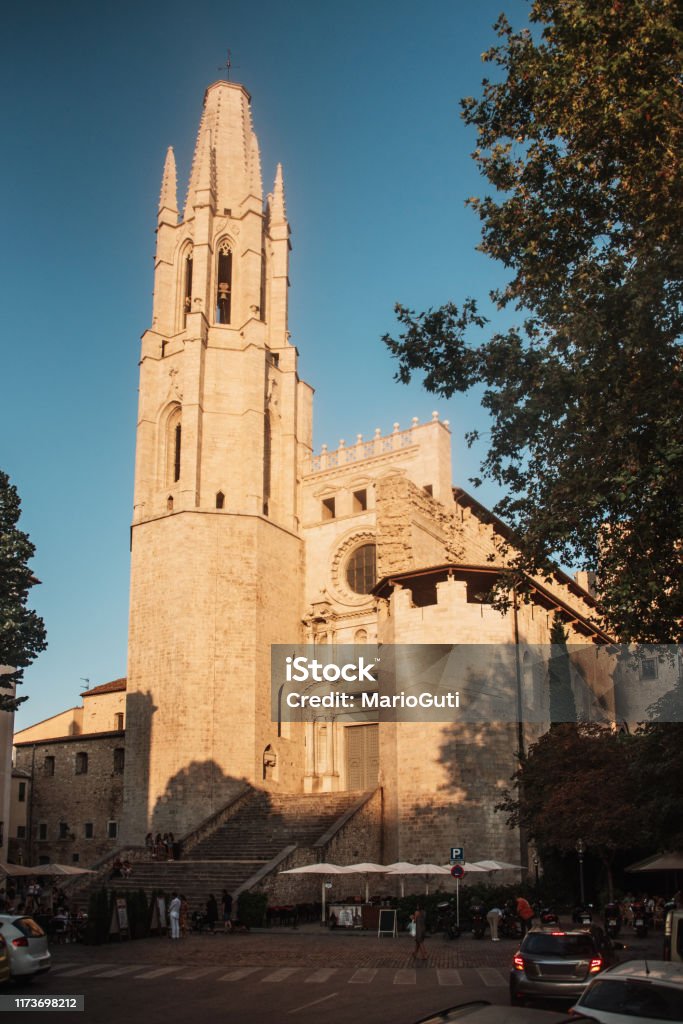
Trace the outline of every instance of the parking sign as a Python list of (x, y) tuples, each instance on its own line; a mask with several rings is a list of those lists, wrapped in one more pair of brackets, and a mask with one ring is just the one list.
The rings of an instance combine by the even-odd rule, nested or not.
[(452, 847), (450, 850), (450, 863), (453, 864), (464, 861), (464, 847)]

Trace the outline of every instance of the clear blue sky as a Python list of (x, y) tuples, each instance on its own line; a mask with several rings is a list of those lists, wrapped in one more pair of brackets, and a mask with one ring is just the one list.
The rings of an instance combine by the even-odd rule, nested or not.
[[(502, 8), (519, 27), (527, 21), (525, 0), (346, 0), (344, 4), (318, 0), (208, 0), (99, 3), (42, 1), (5, 8), (0, 68), (4, 154), (1, 171), (3, 268), (0, 278), (3, 332), (0, 464), (19, 489), (23, 504), (22, 525), (38, 548), (33, 568), (43, 583), (31, 595), (48, 628), (49, 648), (26, 673), (23, 691), (31, 696), (17, 716), (20, 728), (78, 702), (83, 676), (94, 685), (125, 674), (131, 508), (140, 334), (150, 325), (155, 216), (165, 149), (174, 145), (183, 198), (205, 87), (217, 78), (230, 46), (236, 79), (250, 90), (266, 189), (270, 189), (277, 161), (283, 164), (292, 239), (290, 329), (301, 356), (300, 373), (316, 388), (315, 444), (336, 447), (339, 439), (428, 418), (435, 407), (454, 427), (454, 480), (464, 486), (477, 467), (477, 455), (465, 450), (463, 434), (482, 419), (475, 396), (437, 403), (416, 384), (407, 389), (393, 381), (394, 368), (379, 338), (394, 326), (392, 307), (397, 299), (418, 310), (469, 294), (484, 295), (500, 280), (499, 271), (475, 251), (480, 226), (463, 201), (484, 189), (470, 156), (475, 138), (460, 122), (458, 99), (477, 92), (485, 70), (479, 55), (495, 40), (491, 25)], [(496, 492), (489, 486), (478, 497), (491, 504)]]

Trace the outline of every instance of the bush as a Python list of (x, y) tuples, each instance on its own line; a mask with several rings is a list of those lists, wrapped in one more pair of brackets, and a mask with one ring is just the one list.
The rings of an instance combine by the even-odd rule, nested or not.
[(255, 927), (265, 927), (268, 899), (267, 894), (251, 892), (243, 892), (239, 895), (238, 902), (238, 919), (240, 923), (250, 928)]
[(101, 944), (108, 941), (112, 908), (112, 900), (104, 887), (98, 891), (91, 893), (88, 908), (88, 920), (84, 936), (84, 941), (89, 944)]

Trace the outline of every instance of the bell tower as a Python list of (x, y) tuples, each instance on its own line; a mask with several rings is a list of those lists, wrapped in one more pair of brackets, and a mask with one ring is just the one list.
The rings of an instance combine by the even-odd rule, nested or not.
[(299, 468), (311, 451), (311, 389), (297, 378), (297, 352), (288, 339), (287, 300), (290, 239), (281, 166), (264, 204), (258, 143), (252, 124), (250, 95), (242, 85), (219, 80), (206, 90), (183, 215), (178, 213), (176, 165), (172, 148), (166, 154), (158, 214), (152, 325), (142, 337), (132, 540), (124, 839), (137, 842), (151, 829), (181, 834), (221, 807), (244, 781), (263, 783), (263, 750), (278, 762), (268, 784), (296, 789), (300, 774), (296, 738), (284, 739), (270, 720), (270, 645), (298, 640), (302, 613)]

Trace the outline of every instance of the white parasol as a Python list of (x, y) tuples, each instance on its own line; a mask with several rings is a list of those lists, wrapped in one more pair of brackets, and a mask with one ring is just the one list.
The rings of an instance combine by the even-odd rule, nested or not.
[[(429, 877), (433, 875), (450, 875), (450, 870), (435, 864), (413, 864), (409, 862), (397, 862), (387, 867), (387, 874), (404, 876), (413, 875), (421, 875), (425, 877), (426, 893), (429, 894)], [(403, 877), (401, 879), (401, 895), (405, 896), (405, 885)]]
[[(313, 864), (278, 872), (284, 874), (315, 874), (330, 875), (347, 874), (351, 873), (348, 867), (325, 862), (321, 862)], [(321, 889), (322, 895), (322, 922), (325, 923), (325, 914), (326, 894), (325, 881), (323, 880)]]
[(364, 875), (365, 881), (365, 902), (369, 903), (369, 875), (375, 873), (386, 873), (390, 870), (387, 866), (368, 862), (360, 862), (362, 863), (352, 864), (347, 866), (348, 873), (356, 873)]

